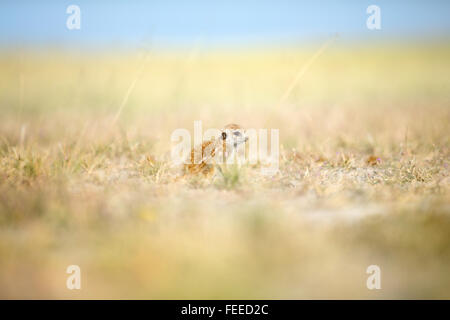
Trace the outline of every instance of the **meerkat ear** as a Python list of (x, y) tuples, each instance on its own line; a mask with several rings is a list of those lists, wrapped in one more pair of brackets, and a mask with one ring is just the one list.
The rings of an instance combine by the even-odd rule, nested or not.
[(224, 141), (227, 137), (227, 133), (226, 132), (222, 132), (222, 138)]

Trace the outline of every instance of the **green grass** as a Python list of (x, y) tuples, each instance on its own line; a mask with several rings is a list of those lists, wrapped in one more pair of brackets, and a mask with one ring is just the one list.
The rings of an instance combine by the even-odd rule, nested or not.
[[(298, 49), (234, 52), (204, 52), (189, 60), (189, 52), (153, 52), (142, 69), (143, 54), (77, 56), (57, 51), (40, 54), (27, 51), (0, 55), (0, 207), (0, 298), (450, 298), (450, 208), (449, 185), (450, 53), (448, 46), (430, 46), (335, 47), (324, 53), (308, 70), (286, 101), (276, 108), (282, 94), (315, 50)], [(226, 166), (213, 178), (191, 177), (178, 180), (170, 163), (170, 133), (179, 127), (193, 131), (193, 120), (202, 120), (204, 130), (235, 122), (249, 128), (280, 128), (280, 171), (274, 176), (261, 175), (259, 165)], [(370, 291), (365, 287), (367, 266), (377, 263), (382, 269), (382, 291)], [(73, 263), (82, 267), (82, 291), (66, 290), (66, 268)], [(134, 80), (138, 79), (127, 100), (123, 99)]]

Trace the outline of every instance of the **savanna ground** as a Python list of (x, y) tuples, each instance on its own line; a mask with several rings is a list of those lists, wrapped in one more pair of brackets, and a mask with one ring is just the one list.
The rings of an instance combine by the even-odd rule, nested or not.
[[(31, 52), (26, 50), (4, 51), (0, 57), (0, 298), (450, 298), (450, 204), (449, 191), (450, 47), (443, 45), (404, 45), (340, 46), (336, 44), (323, 53), (308, 69), (286, 99), (279, 101), (295, 77), (318, 47), (268, 50), (214, 51), (195, 49), (175, 52), (151, 51), (108, 53), (72, 53), (55, 50)], [(250, 128), (279, 128), (281, 149), (279, 174), (264, 177), (257, 166), (230, 167), (215, 181), (193, 178), (175, 181), (166, 157), (171, 148), (170, 135), (175, 128), (193, 129), (193, 120), (203, 120), (203, 128), (220, 128), (231, 121)], [(73, 264), (81, 266), (82, 289), (71, 291), (66, 288), (66, 267)], [(381, 266), (381, 290), (366, 289), (366, 268), (373, 264)]]

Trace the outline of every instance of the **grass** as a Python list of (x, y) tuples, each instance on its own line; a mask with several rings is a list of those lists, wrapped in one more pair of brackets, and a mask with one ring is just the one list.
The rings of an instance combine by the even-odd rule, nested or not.
[[(450, 298), (450, 217), (449, 186), (450, 48), (443, 45), (363, 47), (341, 47), (337, 45), (321, 54), (279, 106), (280, 99), (298, 72), (316, 50), (298, 49), (228, 52), (168, 52), (116, 54), (77, 54), (54, 51), (39, 54), (30, 51), (4, 52), (0, 55), (0, 244), (0, 298), (394, 298)], [(223, 167), (223, 174), (213, 180), (196, 177), (177, 181), (169, 162), (171, 132), (178, 127), (193, 130), (193, 120), (202, 120), (204, 130), (235, 122), (249, 128), (280, 128), (280, 171), (274, 176), (261, 176), (259, 166)], [(366, 268), (373, 263), (382, 269), (382, 290), (366, 289)], [(68, 291), (66, 268), (73, 263), (82, 269), (82, 290)]]

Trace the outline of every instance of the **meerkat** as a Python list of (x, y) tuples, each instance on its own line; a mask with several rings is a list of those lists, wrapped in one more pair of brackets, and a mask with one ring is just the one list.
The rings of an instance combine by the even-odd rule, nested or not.
[[(249, 140), (248, 139), (243, 128), (236, 124), (228, 124), (222, 129), (219, 137), (202, 143), (202, 144), (191, 149), (189, 163), (184, 165), (184, 170), (185, 174), (201, 174), (205, 176), (211, 176), (216, 170), (217, 164), (224, 163), (232, 156), (237, 153), (239, 146)], [(201, 161), (194, 162), (196, 153), (201, 156)], [(219, 163), (215, 162), (219, 159)]]

